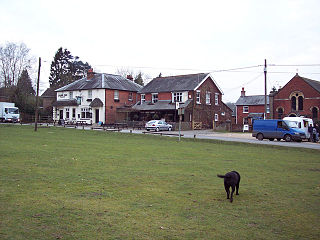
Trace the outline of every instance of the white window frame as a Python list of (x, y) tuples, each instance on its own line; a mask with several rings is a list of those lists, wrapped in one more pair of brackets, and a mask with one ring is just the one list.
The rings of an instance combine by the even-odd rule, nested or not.
[(69, 94), (69, 99), (73, 99), (73, 91), (70, 91)]
[(206, 103), (207, 105), (211, 105), (211, 92), (207, 91), (206, 92)]
[(92, 99), (92, 90), (88, 90), (88, 99)]
[(152, 93), (152, 103), (156, 103), (158, 100), (158, 93)]
[(182, 102), (183, 97), (183, 93), (181, 92), (175, 92), (171, 95), (173, 96), (172, 102)]
[(219, 121), (219, 115), (217, 114), (215, 114), (215, 120), (214, 118), (215, 122)]
[(119, 90), (114, 90), (114, 100), (119, 100)]
[(69, 108), (67, 108), (65, 109), (66, 113), (66, 119), (69, 119), (70, 117), (70, 113)]
[(144, 103), (145, 103), (145, 94), (141, 94), (141, 104)]
[(243, 106), (243, 113), (249, 113), (249, 106)]
[(215, 93), (215, 105), (219, 105), (219, 93)]
[(196, 93), (196, 102), (197, 104), (201, 104), (201, 97), (200, 90), (197, 90)]
[(133, 93), (131, 92), (129, 92), (128, 99), (128, 101), (133, 101)]
[(90, 108), (81, 108), (81, 119), (91, 119), (92, 117), (92, 109)]

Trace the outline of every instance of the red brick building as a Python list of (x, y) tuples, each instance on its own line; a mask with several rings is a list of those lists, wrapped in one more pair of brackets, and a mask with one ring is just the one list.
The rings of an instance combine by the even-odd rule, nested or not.
[[(252, 126), (253, 120), (258, 119), (264, 119), (265, 107), (265, 95), (256, 95), (246, 96), (244, 88), (242, 88), (241, 95), (235, 104), (236, 106), (236, 125), (234, 128), (239, 130), (241, 129), (246, 130), (250, 130)], [(269, 118), (270, 114), (269, 107), (269, 98), (267, 95), (267, 116), (265, 117)]]
[(138, 92), (140, 95), (140, 101), (132, 108), (139, 116), (140, 120), (147, 121), (153, 119), (164, 119), (170, 122), (178, 122), (179, 118), (178, 112), (176, 108), (176, 102), (182, 110), (182, 120), (184, 129), (187, 129), (221, 127), (227, 123), (231, 124), (231, 114), (232, 110), (222, 102), (222, 97), (223, 93), (210, 74), (206, 73), (201, 73), (199, 74), (195, 74), (164, 77), (158, 77), (154, 79)]
[(303, 116), (311, 118), (315, 121), (319, 120), (320, 96), (320, 82), (299, 76), (297, 73), (285, 86), (277, 91), (271, 92), (269, 96), (270, 98), (271, 104), (270, 108), (272, 113), (271, 118), (280, 119), (287, 116)]

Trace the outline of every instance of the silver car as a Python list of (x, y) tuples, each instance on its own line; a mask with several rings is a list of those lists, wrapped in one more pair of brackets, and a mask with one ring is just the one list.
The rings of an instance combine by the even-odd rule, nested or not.
[(164, 121), (158, 120), (152, 120), (148, 122), (147, 122), (145, 126), (145, 127), (147, 131), (152, 130), (158, 131), (163, 130), (171, 131), (172, 129), (172, 125), (169, 124)]

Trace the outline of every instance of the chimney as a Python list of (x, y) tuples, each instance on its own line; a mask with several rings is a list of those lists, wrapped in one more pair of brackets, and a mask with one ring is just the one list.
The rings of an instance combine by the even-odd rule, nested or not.
[(241, 96), (242, 97), (246, 96), (245, 95), (245, 92), (244, 87), (242, 87)]
[(132, 75), (127, 75), (127, 79), (133, 81), (133, 79)]
[(87, 80), (92, 79), (94, 75), (93, 69), (92, 68), (88, 70), (87, 75)]

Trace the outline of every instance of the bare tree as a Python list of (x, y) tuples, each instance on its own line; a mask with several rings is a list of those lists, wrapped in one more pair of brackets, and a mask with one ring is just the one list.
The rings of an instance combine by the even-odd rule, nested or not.
[(116, 74), (120, 75), (126, 78), (129, 76), (131, 76), (134, 82), (142, 86), (144, 86), (145, 81), (151, 78), (150, 77), (148, 74), (144, 73), (140, 70), (136, 72), (134, 70), (127, 68), (123, 68), (125, 67), (118, 69), (117, 68)]
[(16, 85), (19, 77), (24, 69), (30, 69), (33, 59), (29, 54), (30, 49), (23, 43), (18, 44), (14, 43), (6, 43), (5, 47), (0, 45), (0, 84), (5, 86), (5, 88)]

